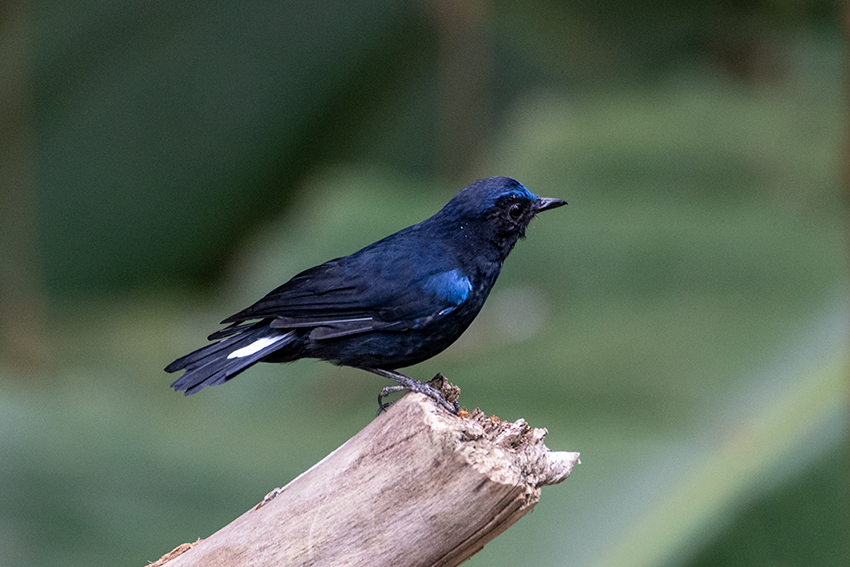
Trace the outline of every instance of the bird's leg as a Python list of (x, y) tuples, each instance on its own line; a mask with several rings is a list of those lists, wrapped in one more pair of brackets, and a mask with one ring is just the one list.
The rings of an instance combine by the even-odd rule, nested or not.
[(396, 391), (407, 390), (421, 393), (433, 399), (452, 414), (457, 414), (457, 408), (447, 402), (442, 396), (440, 391), (427, 384), (424, 384), (414, 379), (393, 371), (376, 368), (364, 368), (366, 370), (394, 381), (399, 385), (396, 386), (385, 387), (381, 392), (378, 399), (381, 409), (386, 409), (381, 400), (387, 395)]

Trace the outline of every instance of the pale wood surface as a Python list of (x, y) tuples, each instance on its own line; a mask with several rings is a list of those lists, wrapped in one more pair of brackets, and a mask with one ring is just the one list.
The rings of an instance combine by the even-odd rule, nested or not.
[(284, 487), (271, 492), (264, 501), (206, 539), (191, 545), (184, 544), (185, 552), (163, 557), (158, 564), (173, 567), (226, 565), (230, 567), (275, 565), (298, 566), (455, 566), (471, 556), (533, 508), (539, 499), (541, 486), (563, 482), (578, 461), (578, 453), (550, 452), (542, 442), (547, 430), (531, 428), (521, 419), (514, 423), (500, 422), (477, 411), (464, 418), (452, 415), (421, 394), (408, 394), (332, 453)]

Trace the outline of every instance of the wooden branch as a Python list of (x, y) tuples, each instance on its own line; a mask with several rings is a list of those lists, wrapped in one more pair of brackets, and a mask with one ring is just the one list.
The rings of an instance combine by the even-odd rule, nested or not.
[(155, 563), (169, 567), (226, 565), (230, 567), (270, 565), (303, 566), (455, 566), (467, 559), (533, 508), (539, 499), (542, 486), (559, 483), (568, 477), (580, 454), (549, 451), (543, 442), (547, 430), (531, 428), (521, 419), (514, 423), (500, 422), (476, 410), (465, 418), (451, 415), (422, 394), (407, 394), (339, 448), (283, 488), (272, 491), (265, 500), (205, 540), (181, 546)]

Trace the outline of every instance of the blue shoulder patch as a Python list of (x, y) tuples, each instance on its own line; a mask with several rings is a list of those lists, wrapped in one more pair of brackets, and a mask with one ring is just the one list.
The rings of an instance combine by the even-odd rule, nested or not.
[(423, 288), (433, 293), (439, 297), (457, 306), (463, 303), (468, 297), (472, 289), (472, 285), (469, 279), (462, 274), (461, 270), (458, 268), (453, 270), (432, 276), (422, 282)]

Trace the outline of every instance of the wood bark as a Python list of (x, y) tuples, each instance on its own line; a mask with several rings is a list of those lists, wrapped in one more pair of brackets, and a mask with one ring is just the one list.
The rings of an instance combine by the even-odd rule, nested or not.
[(324, 459), (286, 485), (269, 493), (263, 501), (205, 540), (181, 546), (155, 563), (169, 567), (226, 565), (230, 567), (275, 565), (298, 566), (454, 566), (466, 560), (532, 509), (539, 500), (542, 486), (559, 483), (568, 477), (580, 454), (549, 451), (543, 442), (547, 430), (531, 428), (521, 419), (514, 423), (502, 422), (477, 410), (464, 417), (452, 415), (421, 394), (408, 394)]

